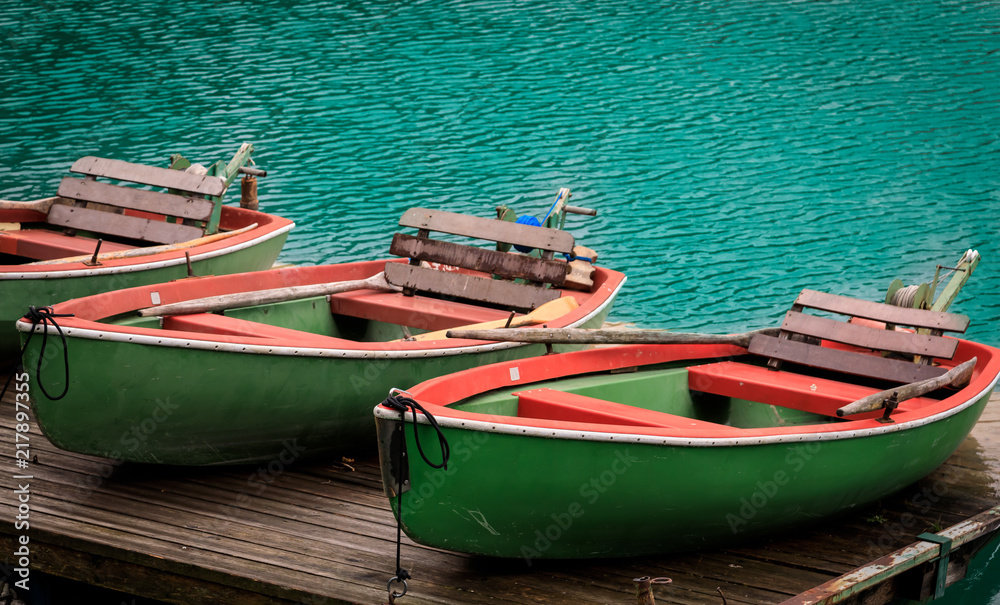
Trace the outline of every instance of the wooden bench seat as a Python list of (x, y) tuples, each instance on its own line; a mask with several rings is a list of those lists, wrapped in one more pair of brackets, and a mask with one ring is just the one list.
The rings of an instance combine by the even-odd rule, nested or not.
[(418, 295), (410, 297), (400, 297), (397, 293), (363, 290), (330, 295), (331, 313), (434, 331), (506, 318), (510, 315), (505, 311), (459, 302), (430, 298)]
[[(393, 255), (410, 258), (410, 264), (388, 263), (385, 272), (387, 282), (404, 288), (404, 293), (428, 292), (450, 298), (477, 301), (517, 310), (532, 310), (545, 303), (560, 297), (561, 293), (546, 286), (562, 286), (570, 270), (568, 263), (552, 260), (555, 253), (572, 254), (575, 242), (572, 235), (561, 230), (414, 207), (403, 214), (399, 222), (400, 226), (418, 229), (417, 235), (395, 234), (390, 250)], [(541, 258), (431, 239), (430, 232), (436, 232), (489, 241), (499, 247), (518, 246), (539, 250)], [(441, 270), (421, 266), (422, 262), (466, 269), (467, 271)], [(515, 283), (512, 279), (522, 279), (528, 283)]]
[[(876, 393), (879, 389), (860, 385), (785, 372), (776, 380), (774, 372), (765, 367), (732, 361), (721, 361), (687, 368), (689, 390), (785, 407), (835, 418), (837, 409), (849, 403)], [(926, 398), (915, 398), (902, 403), (899, 409), (908, 409), (934, 401)], [(872, 412), (871, 416), (878, 416), (881, 412)]]
[[(66, 235), (60, 232), (43, 229), (26, 229), (28, 230), (0, 231), (0, 253), (8, 254), (37, 261), (44, 261), (62, 258), (92, 254), (97, 246), (97, 239), (79, 236), (74, 237)], [(100, 249), (102, 253), (126, 250), (136, 248), (131, 245), (108, 241), (103, 241)]]
[[(782, 362), (790, 362), (812, 367), (898, 383), (910, 383), (940, 376), (948, 370), (931, 364), (934, 358), (949, 359), (954, 356), (959, 341), (942, 337), (942, 331), (963, 332), (969, 325), (968, 316), (900, 307), (823, 293), (807, 289), (802, 291), (783, 321), (779, 336), (757, 335), (750, 341), (749, 352), (771, 358), (767, 365), (774, 370), (780, 369)], [(807, 308), (885, 324), (884, 329), (861, 323), (852, 323), (804, 313)], [(889, 354), (914, 356), (916, 362), (893, 358)], [(842, 347), (824, 346), (809, 339), (839, 343)], [(931, 333), (897, 330), (895, 326), (907, 326)], [(875, 352), (880, 355), (865, 354), (865, 350)]]
[(544, 388), (513, 393), (518, 397), (518, 417), (559, 421), (690, 430), (694, 429), (709, 432), (714, 436), (737, 436), (741, 434), (741, 429), (667, 413), (630, 406), (572, 393)]
[(319, 348), (335, 348), (343, 345), (343, 339), (260, 323), (242, 319), (209, 313), (163, 316), (163, 329), (214, 335), (258, 338), (262, 340), (284, 340), (286, 345)]

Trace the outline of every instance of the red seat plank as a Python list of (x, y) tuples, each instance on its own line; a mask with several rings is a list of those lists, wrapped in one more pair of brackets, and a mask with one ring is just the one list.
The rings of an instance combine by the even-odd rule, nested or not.
[(682, 429), (697, 429), (712, 433), (712, 436), (735, 436), (740, 434), (742, 430), (732, 427), (688, 418), (672, 414), (640, 408), (553, 389), (542, 388), (514, 393), (518, 398), (518, 417), (560, 421), (631, 426)]

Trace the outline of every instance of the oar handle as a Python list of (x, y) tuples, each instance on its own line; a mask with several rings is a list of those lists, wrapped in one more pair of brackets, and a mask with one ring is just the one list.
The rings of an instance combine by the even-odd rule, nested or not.
[(366, 279), (299, 286), (233, 293), (184, 301), (140, 309), (137, 313), (143, 317), (213, 312), (222, 310), (275, 303), (365, 289), (392, 291), (400, 291), (401, 289), (386, 282), (384, 274), (380, 273)]

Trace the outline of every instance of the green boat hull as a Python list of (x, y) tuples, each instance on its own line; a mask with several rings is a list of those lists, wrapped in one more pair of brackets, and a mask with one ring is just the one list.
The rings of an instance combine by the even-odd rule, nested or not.
[[(383, 405), (376, 408), (383, 481), (393, 509), (405, 533), (417, 543), (453, 551), (524, 560), (639, 556), (701, 549), (756, 538), (864, 506), (914, 483), (942, 464), (969, 433), (985, 409), (1000, 369), (997, 357), (983, 346), (978, 353), (983, 373), (968, 387), (924, 417), (902, 415), (897, 423), (881, 424), (873, 419), (847, 421), (781, 406), (690, 391), (687, 366), (715, 361), (719, 354), (640, 369), (615, 361), (601, 366), (600, 354), (612, 358), (612, 348), (528, 361), (519, 365), (520, 375), (534, 377), (524, 382), (506, 379), (508, 365), (478, 369), (412, 388), (413, 397), (435, 415), (451, 451), (446, 469), (433, 466), (442, 460), (436, 432), (420, 414), (418, 424)], [(709, 427), (676, 431), (629, 424), (593, 424), (573, 419), (593, 405), (586, 398), (646, 409), (721, 427), (714, 435)], [(559, 416), (519, 416), (524, 397), (547, 391), (585, 397)], [(565, 370), (587, 358), (586, 370)], [(626, 358), (640, 360), (649, 346)]]
[[(434, 377), (485, 364), (544, 354), (543, 345), (516, 346), (478, 353), (438, 354), (433, 352), (405, 358), (377, 357), (376, 352), (366, 358), (340, 358), (244, 353), (105, 341), (99, 339), (68, 337), (68, 355), (70, 371), (69, 396), (55, 402), (39, 389), (38, 380), (54, 398), (63, 390), (63, 347), (57, 336), (50, 334), (40, 377), (35, 368), (41, 353), (42, 334), (35, 334), (25, 352), (25, 364), (33, 382), (30, 392), (34, 413), (44, 434), (59, 448), (125, 461), (182, 465), (208, 465), (280, 461), (285, 464), (293, 458), (375, 449), (375, 425), (370, 410), (394, 387), (407, 387)], [(601, 326), (612, 305), (612, 299), (582, 327)]]
[[(863, 506), (912, 484), (945, 461), (976, 423), (988, 399), (986, 395), (973, 406), (941, 423), (906, 432), (864, 439), (808, 443), (709, 448), (556, 440), (444, 429), (453, 453), (446, 470), (432, 468), (419, 458), (410, 425), (406, 429), (410, 488), (399, 499), (391, 499), (395, 515), (402, 508), (402, 528), (413, 541), (438, 548), (505, 558), (579, 558), (636, 556), (700, 549), (774, 532)], [(439, 462), (434, 431), (421, 424), (421, 444)], [(887, 451), (906, 464), (884, 462)]]

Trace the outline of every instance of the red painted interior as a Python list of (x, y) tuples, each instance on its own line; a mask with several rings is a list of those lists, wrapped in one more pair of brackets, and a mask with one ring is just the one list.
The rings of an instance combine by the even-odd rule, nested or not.
[[(130, 313), (152, 306), (155, 298), (162, 304), (239, 292), (363, 279), (384, 271), (386, 259), (336, 265), (292, 267), (240, 274), (178, 280), (170, 283), (145, 286), (95, 295), (61, 303), (55, 306), (56, 312), (76, 314), (60, 322), (61, 326), (94, 330), (124, 335), (197, 340), (231, 344), (261, 344), (259, 339), (244, 334), (162, 329), (99, 323), (104, 318)], [(445, 322), (460, 325), (508, 317), (508, 313), (492, 309), (475, 309), (475, 305), (437, 301), (422, 297), (405, 297), (397, 292), (382, 296), (374, 292), (365, 292), (373, 295), (371, 308), (363, 309), (362, 298), (336, 296), (339, 305), (356, 305), (352, 311), (370, 313), (377, 319), (412, 319), (412, 313), (428, 312), (430, 330), (436, 322), (443, 327)], [(624, 281), (624, 274), (599, 267), (594, 280), (601, 285), (592, 293), (574, 293), (581, 306), (557, 320), (546, 324), (550, 327), (564, 327), (581, 320), (599, 309)], [(358, 342), (331, 338), (327, 347), (339, 349), (370, 352), (389, 351), (425, 351), (482, 345), (482, 341), (462, 339), (446, 339), (422, 341)], [(297, 331), (290, 331), (267, 345), (295, 348), (304, 346)], [(374, 315), (372, 308), (390, 309), (385, 316)], [(346, 307), (337, 307), (340, 311), (351, 310)], [(405, 258), (388, 262), (406, 262)], [(392, 309), (393, 298), (398, 308)]]
[[(516, 388), (521, 385), (528, 390), (532, 383), (570, 376), (674, 361), (703, 359), (713, 361), (747, 353), (744, 349), (727, 345), (627, 345), (492, 364), (429, 380), (409, 389), (409, 393), (436, 417), (553, 430), (583, 431), (653, 436), (714, 439), (731, 435), (723, 435), (713, 428), (684, 431), (677, 429), (608, 423), (514, 417), (465, 411), (446, 406), (490, 390)], [(969, 385), (940, 400), (924, 399), (913, 404), (905, 403), (891, 416), (896, 423), (914, 421), (942, 413), (971, 400), (984, 392), (1000, 374), (1000, 350), (961, 339), (954, 359), (943, 365), (952, 367), (976, 356), (977, 362)], [(839, 422), (802, 426), (772, 427), (740, 430), (741, 437), (752, 437), (832, 433), (885, 427), (872, 417), (863, 417)], [(771, 392), (761, 391), (766, 403), (777, 397), (790, 404), (801, 395), (795, 389), (809, 388), (815, 380), (784, 371), (765, 374), (750, 370), (761, 382), (760, 389), (765, 389), (767, 377), (772, 377)], [(860, 392), (854, 384), (829, 381), (842, 386), (847, 397)], [(718, 389), (729, 388), (722, 381), (715, 377)], [(782, 388), (791, 392), (778, 395)], [(871, 393), (874, 389), (867, 389), (862, 395)], [(831, 399), (823, 405), (834, 404)]]
[[(58, 231), (43, 229), (31, 229), (14, 231), (0, 231), (0, 252), (38, 261), (50, 260), (93, 253), (97, 244), (97, 239), (83, 236), (70, 236)], [(105, 253), (136, 248), (134, 246), (107, 241), (102, 241), (100, 252)]]
[[(225, 249), (246, 243), (290, 225), (291, 221), (281, 217), (230, 206), (223, 206), (219, 228), (226, 230), (234, 230), (256, 223), (257, 227), (245, 233), (198, 246), (131, 258), (116, 259), (102, 261), (102, 267), (133, 267), (175, 259), (183, 259), (186, 251), (192, 256)], [(0, 265), (0, 273), (47, 273), (55, 271), (82, 270), (93, 269), (82, 262), (70, 262), (57, 265)], [(45, 217), (42, 213), (20, 211), (0, 211), (0, 222), (43, 222)], [(47, 253), (41, 252), (36, 256), (48, 256), (34, 260), (52, 260), (69, 256), (79, 256), (92, 253), (97, 240), (90, 240), (90, 244), (81, 249), (75, 248), (64, 254)], [(0, 251), (9, 252), (4, 246), (18, 245), (19, 238), (10, 234), (33, 232), (37, 230), (0, 231)], [(114, 244), (105, 240), (101, 252), (109, 252), (132, 247), (124, 244)], [(25, 250), (16, 250), (10, 253), (26, 257)], [(78, 239), (84, 243), (89, 240), (78, 236), (70, 239)], [(33, 220), (29, 221), (24, 214), (30, 214)], [(48, 231), (56, 235), (63, 235), (57, 231)]]
[[(880, 390), (873, 388), (839, 381), (817, 378), (786, 371), (774, 372), (765, 367), (730, 361), (688, 367), (688, 382), (691, 390), (782, 406), (803, 411), (835, 417), (836, 409)], [(929, 398), (915, 398), (903, 402), (897, 411), (912, 409), (935, 402)], [(853, 419), (880, 417), (880, 412), (852, 417)]]
[(715, 423), (696, 420), (672, 414), (640, 408), (567, 392), (544, 388), (514, 393), (518, 398), (518, 417), (561, 421), (681, 429), (693, 429), (710, 430), (719, 435), (739, 435), (742, 430)]
[(275, 344), (275, 339), (284, 340), (295, 338), (301, 347), (318, 347), (327, 348), (339, 346), (344, 342), (342, 339), (263, 324), (256, 322), (209, 313), (167, 316), (163, 318), (163, 329), (168, 330), (177, 330), (204, 334), (238, 336), (269, 341), (255, 344)]
[(380, 321), (433, 331), (482, 322), (508, 318), (510, 313), (500, 310), (476, 306), (472, 304), (429, 298), (419, 295), (405, 297), (393, 292), (379, 292), (367, 290), (332, 295), (330, 304), (332, 313), (348, 316)]

